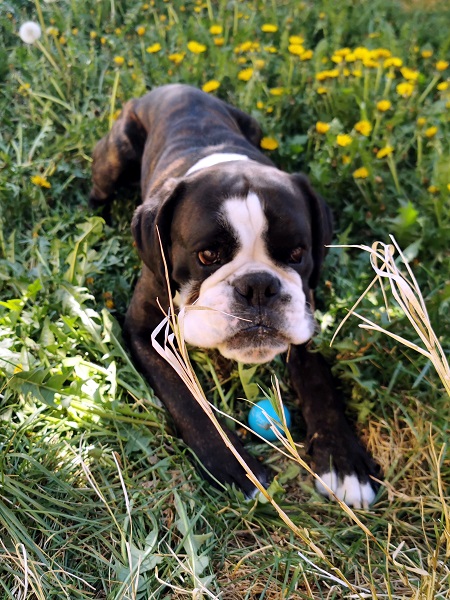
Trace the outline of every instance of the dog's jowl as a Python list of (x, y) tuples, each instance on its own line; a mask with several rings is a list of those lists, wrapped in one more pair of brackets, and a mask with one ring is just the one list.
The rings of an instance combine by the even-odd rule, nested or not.
[[(140, 180), (142, 203), (132, 218), (132, 230), (143, 265), (125, 321), (125, 333), (133, 358), (171, 414), (178, 431), (202, 463), (206, 476), (220, 483), (236, 484), (250, 497), (256, 490), (209, 420), (173, 370), (151, 347), (151, 334), (162, 318), (160, 306), (169, 306), (168, 289), (161, 252), (162, 245), (170, 276), (170, 290), (181, 308), (195, 305), (203, 309), (186, 311), (184, 323), (185, 340), (196, 347), (217, 349), (225, 357), (246, 363), (263, 363), (290, 349), (288, 363), (292, 385), (297, 392), (306, 424), (309, 447), (315, 470), (339, 498), (356, 507), (366, 507), (375, 497), (376, 485), (370, 477), (377, 469), (345, 418), (343, 406), (326, 363), (319, 354), (307, 351), (306, 344), (315, 331), (310, 298), (319, 281), (320, 268), (332, 234), (330, 211), (322, 198), (314, 191), (304, 175), (281, 172), (258, 148), (262, 130), (253, 118), (234, 107), (189, 86), (175, 84), (157, 88), (142, 98), (129, 101), (108, 135), (98, 142), (94, 151), (92, 205), (108, 205), (118, 188)], [(269, 482), (265, 469), (246, 452), (232, 432), (228, 435), (264, 486)], [(326, 489), (318, 483), (318, 490), (327, 495)]]

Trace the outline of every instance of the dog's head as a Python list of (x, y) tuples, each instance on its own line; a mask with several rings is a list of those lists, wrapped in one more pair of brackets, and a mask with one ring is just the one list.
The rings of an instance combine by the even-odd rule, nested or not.
[(153, 272), (162, 298), (167, 285), (161, 253), (163, 249), (170, 279), (171, 294), (176, 295), (179, 306), (186, 309), (183, 324), (185, 338), (188, 343), (203, 348), (217, 348), (225, 357), (248, 363), (267, 362), (291, 344), (299, 344), (308, 340), (314, 332), (314, 322), (311, 310), (311, 290), (317, 286), (320, 268), (331, 236), (331, 216), (324, 200), (314, 192), (304, 175), (289, 175), (275, 168), (251, 162), (231, 162), (203, 169), (183, 178), (169, 180), (153, 197), (146, 198), (133, 217), (132, 228), (138, 250), (147, 268)]

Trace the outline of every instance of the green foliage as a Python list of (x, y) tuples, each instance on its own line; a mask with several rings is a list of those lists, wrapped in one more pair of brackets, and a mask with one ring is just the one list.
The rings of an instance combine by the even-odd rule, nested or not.
[[(155, 86), (177, 81), (214, 88), (211, 92), (256, 116), (265, 129), (267, 153), (285, 170), (304, 170), (334, 209), (336, 242), (343, 244), (372, 243), (393, 233), (405, 250), (426, 300), (432, 323), (448, 351), (450, 291), (449, 130), (450, 84), (448, 77), (450, 10), (445, 3), (397, 3), (384, 0), (196, 2), (111, 0), (32, 3), (7, 0), (0, 3), (0, 113), (0, 555), (0, 598), (177, 598), (186, 593), (198, 598), (221, 593), (228, 598), (339, 597), (345, 592), (301, 559), (299, 543), (285, 530), (271, 508), (214, 492), (195, 474), (151, 390), (129, 360), (119, 329), (140, 266), (128, 230), (136, 192), (122, 191), (113, 210), (111, 227), (87, 208), (92, 146), (107, 131), (125, 101)], [(339, 509), (319, 498), (304, 475), (265, 445), (250, 443), (250, 451), (266, 460), (280, 474), (273, 487), (286, 486), (286, 504), (291, 516), (351, 580), (361, 582), (360, 592), (374, 597), (444, 597), (448, 592), (447, 560), (440, 473), (448, 474), (448, 457), (433, 455), (448, 439), (448, 406), (438, 379), (425, 360), (377, 333), (362, 331), (350, 320), (332, 349), (328, 348), (333, 330), (372, 279), (366, 255), (334, 247), (328, 254), (321, 288), (317, 291), (318, 347), (331, 360), (349, 404), (385, 470), (390, 488), (364, 520), (382, 546), (370, 543)], [(273, 375), (279, 376), (284, 399), (294, 404), (281, 359), (262, 369), (224, 367), (219, 361), (198, 350), (192, 355), (204, 388), (219, 408), (244, 420), (250, 401), (270, 392)], [(395, 306), (386, 311), (379, 294), (371, 293), (360, 310), (401, 336), (412, 336), (407, 323)], [(26, 46), (16, 34), (25, 19), (41, 23), (43, 32), (38, 42)], [(397, 567), (386, 561), (385, 552), (396, 555)], [(294, 436), (301, 441), (301, 424), (294, 422)]]

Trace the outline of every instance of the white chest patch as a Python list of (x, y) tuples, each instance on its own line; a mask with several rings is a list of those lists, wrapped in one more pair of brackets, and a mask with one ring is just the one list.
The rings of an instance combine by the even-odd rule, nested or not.
[(201, 159), (191, 167), (186, 173), (187, 176), (197, 171), (220, 163), (234, 161), (242, 160), (246, 161), (250, 160), (248, 156), (242, 154), (232, 153), (214, 153), (210, 155)]

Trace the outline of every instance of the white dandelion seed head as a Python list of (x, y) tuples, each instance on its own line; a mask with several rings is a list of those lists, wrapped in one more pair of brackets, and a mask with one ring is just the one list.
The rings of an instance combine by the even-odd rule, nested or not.
[(19, 35), (23, 42), (27, 44), (31, 44), (38, 40), (41, 35), (41, 28), (39, 24), (32, 21), (28, 21), (23, 23), (20, 27), (19, 31)]

